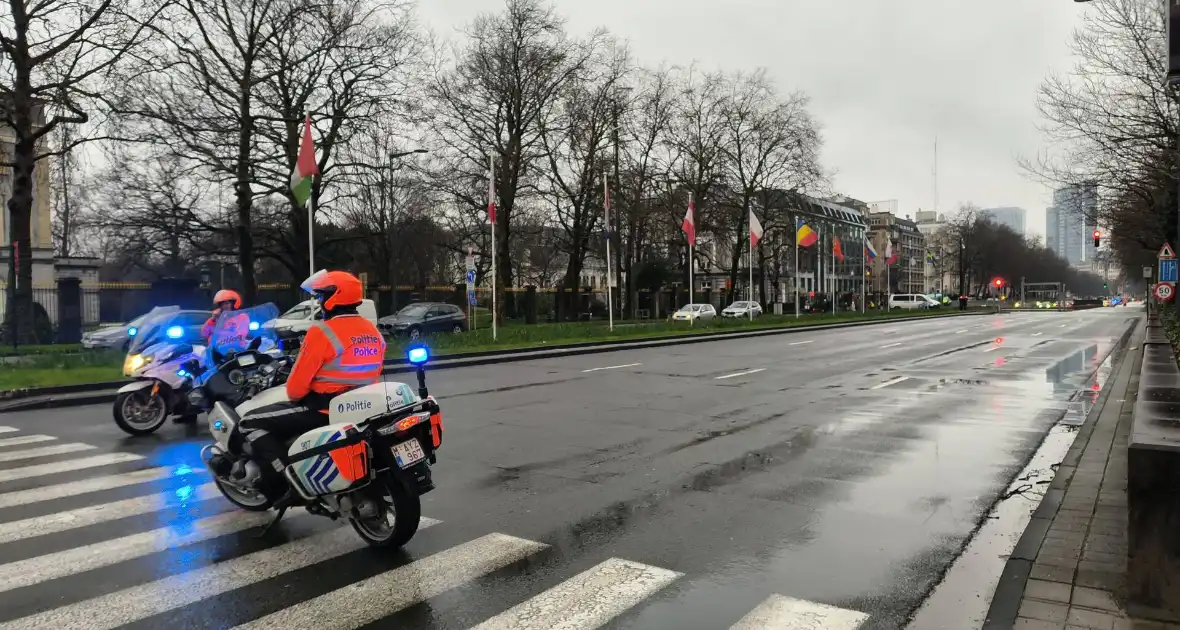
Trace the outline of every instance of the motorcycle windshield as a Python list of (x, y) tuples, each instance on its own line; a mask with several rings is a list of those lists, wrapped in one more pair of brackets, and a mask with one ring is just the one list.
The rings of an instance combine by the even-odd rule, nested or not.
[(273, 328), (262, 326), (267, 322), (277, 318), (279, 314), (278, 308), (273, 303), (267, 303), (253, 307), (219, 313), (208, 339), (208, 347), (219, 356), (229, 356), (250, 349), (255, 344), (261, 344), (263, 340), (277, 341)]
[[(152, 345), (168, 341), (177, 342), (177, 340), (168, 338), (168, 332), (176, 325), (176, 321), (182, 312), (178, 306), (165, 306), (154, 308), (147, 314), (138, 320), (128, 331), (131, 341), (128, 350), (128, 354), (139, 354)], [(174, 336), (176, 331), (172, 330)]]

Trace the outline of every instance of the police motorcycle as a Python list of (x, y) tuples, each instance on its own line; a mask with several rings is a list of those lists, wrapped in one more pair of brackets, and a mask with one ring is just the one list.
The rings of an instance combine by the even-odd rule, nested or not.
[[(154, 308), (135, 328), (128, 330), (131, 340), (124, 364), (124, 375), (135, 380), (119, 389), (113, 408), (114, 421), (126, 433), (137, 436), (148, 435), (158, 430), (170, 416), (178, 416), (180, 421), (192, 422), (212, 404), (208, 396), (192, 394), (201, 383), (193, 379), (193, 371), (214, 360), (224, 360), (224, 353), (220, 351), (210, 352), (201, 331), (210, 311), (180, 309), (174, 306)], [(224, 313), (218, 318), (211, 341), (223, 345), (226, 338), (240, 345), (246, 343), (235, 339), (237, 324), (251, 334), (259, 329), (266, 316), (277, 316), (278, 308), (268, 304), (255, 308)], [(262, 339), (256, 349), (264, 353), (278, 353), (274, 340)]]
[[(267, 303), (257, 306), (219, 314), (203, 356), (193, 358), (183, 364), (177, 374), (189, 380), (191, 386), (186, 395), (189, 406), (206, 413), (216, 401), (223, 401), (232, 406), (237, 405), (276, 383), (284, 383), (293, 360), (288, 358), (272, 330), (260, 325), (278, 316), (277, 306)], [(263, 371), (263, 366), (271, 366), (277, 369)]]
[[(427, 390), (424, 370), (430, 354), (425, 347), (414, 347), (408, 351), (409, 362), (416, 367), (417, 392), (404, 383), (382, 381), (337, 395), (331, 402), (328, 425), (307, 432), (288, 441), (288, 463), (282, 473), (300, 505), (311, 513), (337, 520), (344, 517), (363, 540), (374, 547), (402, 547), (417, 531), (421, 514), (420, 496), (434, 489), (431, 472), (442, 439), (443, 427), (440, 406)], [(285, 386), (268, 389), (235, 408), (217, 401), (208, 416), (209, 429), (215, 441), (200, 453), (225, 499), (248, 511), (268, 511), (274, 504), (255, 485), (262, 479), (259, 464), (251, 459), (251, 447), (237, 426), (241, 416), (250, 410), (287, 400)], [(288, 507), (280, 507), (271, 524), (259, 535), (265, 535), (283, 516)]]

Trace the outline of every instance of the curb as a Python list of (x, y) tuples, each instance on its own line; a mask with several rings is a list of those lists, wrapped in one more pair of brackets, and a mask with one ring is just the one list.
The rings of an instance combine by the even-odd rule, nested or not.
[(1100, 417), (1106, 408), (1112, 393), (1119, 388), (1115, 384), (1125, 379), (1123, 387), (1125, 391), (1141, 363), (1129, 346), (1144, 322), (1144, 317), (1126, 330), (1113, 350), (1114, 360), (1112, 371), (1111, 387), (1103, 389), (1058, 468), (1044, 495), (1005, 564), (996, 587), (981, 630), (1008, 630), (1014, 627), (1032, 568), (1044, 540), (1059, 509), (1076, 468)]
[[(672, 335), (664, 337), (621, 341), (595, 341), (498, 351), (457, 353), (441, 356), (430, 364), (432, 370), (474, 367), (512, 362), (586, 355), (634, 349), (642, 349), (807, 332), (870, 326), (889, 323), (987, 315), (996, 315), (991, 311), (967, 311), (917, 317), (896, 317), (877, 320), (848, 322), (833, 324), (800, 325), (734, 332)], [(85, 405), (109, 402), (115, 400), (116, 389), (131, 381), (107, 382), (0, 391), (0, 413)], [(395, 374), (409, 372), (415, 369), (404, 359), (387, 359), (382, 374)], [(92, 396), (56, 398), (60, 394), (88, 393), (93, 392)]]

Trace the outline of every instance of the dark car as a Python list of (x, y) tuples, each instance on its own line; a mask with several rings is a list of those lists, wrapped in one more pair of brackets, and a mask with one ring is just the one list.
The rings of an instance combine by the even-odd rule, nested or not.
[(405, 307), (395, 314), (380, 318), (377, 326), (385, 336), (406, 336), (414, 340), (425, 334), (444, 332), (459, 333), (467, 330), (467, 318), (462, 308), (447, 303), (420, 302)]

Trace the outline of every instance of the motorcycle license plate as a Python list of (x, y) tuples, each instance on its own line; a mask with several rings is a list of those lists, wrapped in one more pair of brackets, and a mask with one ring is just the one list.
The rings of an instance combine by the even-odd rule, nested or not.
[(394, 445), (391, 450), (399, 467), (404, 469), (418, 462), (425, 458), (425, 454), (419, 442), (414, 437), (404, 442)]
[(243, 367), (247, 367), (256, 363), (255, 357), (251, 355), (246, 355), (238, 358), (238, 364)]

